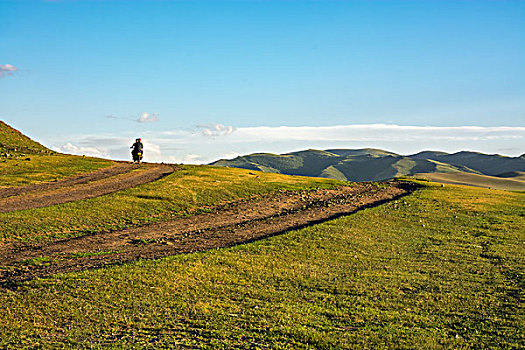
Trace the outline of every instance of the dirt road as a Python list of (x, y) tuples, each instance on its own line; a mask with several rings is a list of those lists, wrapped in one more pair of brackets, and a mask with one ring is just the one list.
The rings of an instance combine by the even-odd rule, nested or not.
[(176, 171), (176, 166), (164, 164), (148, 164), (136, 165), (128, 163), (118, 163), (111, 167), (87, 174), (58, 181), (11, 188), (0, 189), (0, 213), (5, 212), (43, 207), (91, 198), (104, 195), (157, 180)]
[(384, 186), (378, 186), (373, 183), (357, 183), (352, 186), (329, 190), (318, 190), (294, 192), (288, 191), (253, 197), (214, 208), (210, 211), (192, 216), (179, 218), (166, 222), (119, 231), (115, 231), (45, 243), (26, 244), (18, 242), (0, 247), (0, 284), (7, 288), (19, 282), (62, 272), (79, 271), (139, 259), (152, 259), (170, 255), (200, 251), (221, 247), (227, 247), (260, 239), (335, 218), (406, 195), (418, 188), (416, 184), (402, 182), (391, 182)]

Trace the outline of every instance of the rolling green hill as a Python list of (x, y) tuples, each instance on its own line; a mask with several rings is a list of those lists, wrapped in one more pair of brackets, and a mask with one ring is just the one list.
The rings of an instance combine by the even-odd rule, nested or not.
[(258, 153), (236, 158), (233, 160), (220, 160), (212, 164), (213, 165), (248, 169), (253, 170), (258, 170), (268, 172), (273, 172), (291, 175), (301, 175), (319, 177), (324, 169), (332, 165), (335, 159), (344, 159), (344, 157), (338, 155), (327, 151), (311, 150), (306, 150), (282, 155), (278, 155), (266, 153)]
[(496, 176), (503, 173), (515, 171), (525, 171), (525, 159), (521, 157), (508, 157), (496, 154), (491, 155), (475, 152), (462, 151), (452, 154), (434, 152), (434, 154), (427, 154), (425, 151), (411, 157), (414, 158), (419, 158), (430, 159), (450, 164), (456, 166), (460, 166), (467, 167), (485, 175)]
[(211, 165), (232, 167), (294, 175), (324, 177), (352, 181), (380, 181), (402, 176), (410, 176), (418, 174), (449, 173), (465, 173), (479, 175), (497, 176), (501, 174), (506, 174), (525, 171), (525, 159), (521, 157), (507, 157), (499, 155), (490, 155), (474, 152), (461, 152), (450, 154), (444, 152), (426, 151), (411, 155), (405, 156), (382, 150), (366, 148), (364, 149), (333, 149), (324, 151), (312, 149), (280, 155), (266, 153), (241, 156), (231, 160), (222, 160), (216, 161)]
[(41, 145), (0, 120), (0, 156), (8, 157), (23, 154), (42, 154), (51, 153), (52, 151)]
[(67, 177), (89, 172), (113, 165), (112, 161), (103, 159), (62, 154), (51, 150), (36, 142), (31, 139), (12, 127), (1, 121), (0, 122), (0, 188), (6, 186), (14, 186), (27, 185), (41, 182), (59, 180)]

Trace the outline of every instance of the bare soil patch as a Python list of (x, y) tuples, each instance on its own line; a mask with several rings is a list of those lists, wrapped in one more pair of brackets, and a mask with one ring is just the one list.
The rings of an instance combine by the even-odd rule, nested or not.
[(46, 276), (57, 273), (79, 271), (119, 263), (141, 259), (153, 259), (177, 254), (208, 250), (213, 248), (226, 247), (257, 240), (296, 229), (316, 224), (335, 218), (409, 194), (419, 187), (415, 184), (403, 182), (391, 182), (381, 187), (373, 183), (358, 183), (354, 185), (330, 190), (288, 191), (252, 197), (243, 200), (225, 204), (188, 217), (181, 217), (165, 222), (119, 231), (109, 232), (51, 242), (30, 244), (17, 242), (0, 247), (0, 284), (6, 287), (15, 286), (17, 282)]
[(172, 165), (162, 164), (147, 164), (137, 165), (129, 163), (120, 163), (111, 167), (87, 174), (58, 181), (18, 187), (0, 189), (0, 212), (5, 212), (43, 207), (97, 197), (157, 180), (175, 171), (176, 167)]

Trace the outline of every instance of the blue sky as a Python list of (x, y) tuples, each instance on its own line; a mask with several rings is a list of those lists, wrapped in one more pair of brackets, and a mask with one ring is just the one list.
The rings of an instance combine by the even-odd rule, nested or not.
[(146, 141), (146, 158), (152, 161), (204, 162), (256, 151), (284, 152), (308, 148), (377, 147), (410, 154), (425, 149), (455, 151), (464, 149), (512, 155), (525, 154), (525, 1), (141, 1), (0, 1), (0, 118), (48, 146), (68, 152), (126, 159), (129, 145), (137, 135)]

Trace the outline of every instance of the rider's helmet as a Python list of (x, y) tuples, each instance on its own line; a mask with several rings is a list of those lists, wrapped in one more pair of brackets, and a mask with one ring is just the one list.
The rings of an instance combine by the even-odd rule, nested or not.
[(141, 138), (138, 138), (137, 141), (140, 142), (141, 142)]

